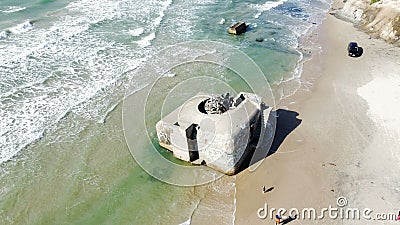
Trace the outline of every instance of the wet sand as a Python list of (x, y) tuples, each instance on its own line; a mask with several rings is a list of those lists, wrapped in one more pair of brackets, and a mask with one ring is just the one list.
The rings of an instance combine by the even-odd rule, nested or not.
[[(377, 39), (370, 39), (368, 35), (354, 27), (351, 23), (339, 20), (332, 14), (343, 4), (336, 0), (325, 21), (312, 36), (322, 45), (322, 52), (313, 56), (311, 60), (305, 63), (302, 75), (302, 86), (297, 93), (279, 104), (277, 108), (287, 110), (278, 128), (288, 131), (276, 152), (265, 159), (261, 166), (254, 172), (244, 171), (237, 176), (237, 207), (235, 224), (275, 224), (268, 216), (265, 220), (258, 218), (256, 211), (267, 203), (269, 207), (290, 209), (294, 207), (300, 209), (312, 207), (318, 211), (327, 206), (337, 207), (337, 198), (343, 196), (347, 198), (349, 207), (371, 208), (374, 212), (370, 215), (374, 217), (377, 212), (394, 213), (398, 211), (398, 202), (400, 198), (399, 177), (396, 173), (400, 169), (400, 157), (399, 140), (400, 132), (399, 93), (400, 49)], [(365, 220), (346, 220), (342, 221), (327, 218), (323, 220), (294, 220), (287, 224), (366, 224)], [(356, 41), (365, 51), (359, 59), (347, 56), (347, 44), (351, 41)], [(262, 186), (273, 189), (263, 194)]]

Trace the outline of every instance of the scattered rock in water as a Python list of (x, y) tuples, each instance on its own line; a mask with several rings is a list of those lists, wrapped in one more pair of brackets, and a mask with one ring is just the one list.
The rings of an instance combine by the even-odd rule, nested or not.
[(235, 24), (228, 29), (228, 33), (230, 34), (239, 35), (246, 32), (248, 27), (248, 25), (247, 25), (243, 22), (239, 22)]
[(256, 40), (258, 42), (263, 42), (264, 40), (265, 39), (261, 37), (257, 37)]

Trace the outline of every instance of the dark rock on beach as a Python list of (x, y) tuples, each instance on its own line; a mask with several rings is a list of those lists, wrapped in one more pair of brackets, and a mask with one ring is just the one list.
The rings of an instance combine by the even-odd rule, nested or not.
[(257, 37), (256, 40), (258, 42), (263, 42), (264, 40), (264, 38), (262, 37)]

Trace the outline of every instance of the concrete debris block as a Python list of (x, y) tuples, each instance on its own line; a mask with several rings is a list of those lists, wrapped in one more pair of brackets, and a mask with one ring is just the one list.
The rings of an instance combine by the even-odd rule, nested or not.
[(246, 32), (247, 31), (247, 27), (249, 27), (243, 22), (239, 22), (235, 24), (228, 29), (228, 33), (236, 35), (239, 35)]

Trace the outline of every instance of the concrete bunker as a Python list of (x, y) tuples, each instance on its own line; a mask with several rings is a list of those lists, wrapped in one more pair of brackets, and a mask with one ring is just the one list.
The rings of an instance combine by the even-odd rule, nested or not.
[(271, 107), (265, 106), (258, 95), (250, 93), (241, 92), (235, 97), (231, 97), (229, 93), (221, 95), (213, 95), (200, 93), (188, 100), (182, 105), (160, 120), (156, 125), (157, 136), (160, 146), (170, 150), (176, 158), (198, 165), (205, 165), (229, 175), (235, 174), (239, 168), (251, 148), (255, 148), (258, 142), (262, 129), (266, 130)]

